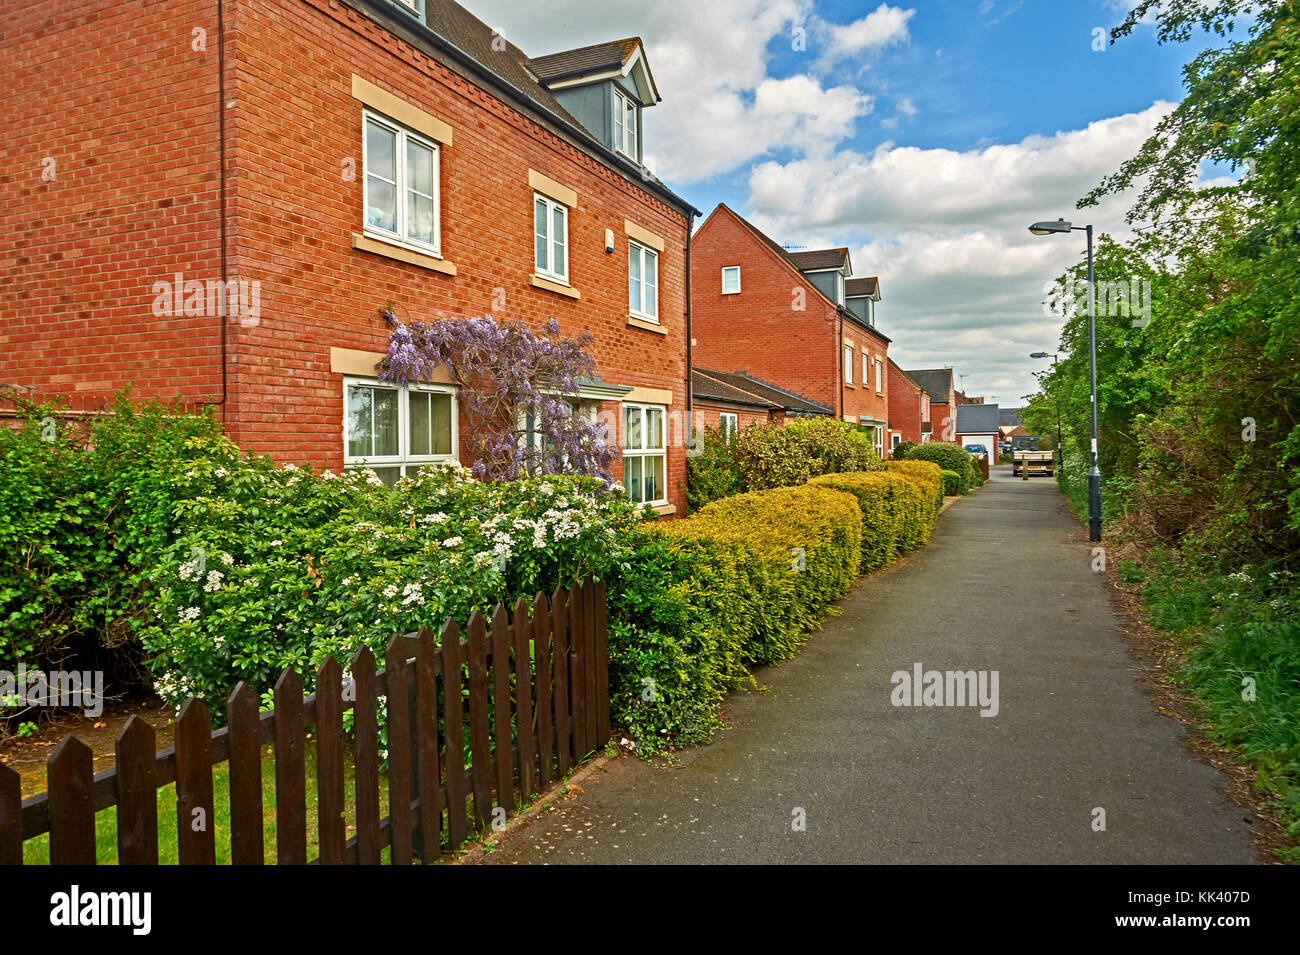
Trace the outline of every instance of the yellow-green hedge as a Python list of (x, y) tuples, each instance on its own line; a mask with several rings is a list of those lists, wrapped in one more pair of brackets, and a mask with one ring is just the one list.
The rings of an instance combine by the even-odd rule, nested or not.
[(862, 515), (862, 541), (859, 573), (866, 573), (881, 569), (893, 560), (900, 551), (908, 518), (915, 520), (920, 492), (916, 485), (903, 476), (886, 471), (831, 473), (814, 478), (809, 485), (850, 493), (857, 499)]
[(886, 471), (903, 477), (915, 486), (919, 496), (913, 501), (904, 501), (901, 505), (904, 509), (904, 530), (899, 548), (901, 552), (908, 551), (927, 543), (943, 503), (943, 487), (940, 466), (931, 462), (914, 460), (886, 461)]
[(863, 528), (860, 506), (852, 494), (806, 485), (741, 494), (715, 501), (688, 518), (653, 526), (653, 532), (671, 548), (690, 551), (697, 576), (696, 594), (707, 616), (717, 624), (713, 631), (735, 635), (735, 645), (716, 648), (727, 657), (720, 670), (734, 675), (737, 664), (769, 664), (790, 658), (797, 650), (807, 633), (825, 617), (831, 604), (846, 593), (857, 575)]

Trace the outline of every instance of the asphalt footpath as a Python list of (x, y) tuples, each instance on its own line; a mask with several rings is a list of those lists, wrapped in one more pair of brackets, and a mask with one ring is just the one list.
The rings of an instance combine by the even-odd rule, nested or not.
[(733, 694), (725, 708), (726, 727), (711, 744), (682, 751), (671, 767), (621, 757), (581, 781), (581, 794), (560, 801), (503, 838), (485, 860), (494, 863), (1250, 863), (1256, 860), (1249, 823), (1223, 793), (1223, 777), (1184, 750), (1180, 725), (1160, 714), (1144, 690), (1079, 523), (1068, 512), (1053, 480), (1015, 480), (1003, 466), (984, 487), (945, 510), (928, 545), (858, 584), (795, 659), (757, 673), (761, 690)]

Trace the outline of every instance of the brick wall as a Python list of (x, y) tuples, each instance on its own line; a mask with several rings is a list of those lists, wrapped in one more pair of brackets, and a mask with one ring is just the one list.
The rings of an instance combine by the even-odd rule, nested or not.
[[(403, 321), (490, 314), (538, 327), (553, 316), (566, 336), (589, 330), (599, 375), (605, 383), (671, 391), (667, 485), (671, 503), (684, 507), (684, 427), (670, 418), (686, 412), (685, 246), (689, 226), (684, 216), (349, 7), (326, 0), (226, 0), (229, 275), (259, 284), (258, 318), (229, 321), (227, 430), (241, 445), (289, 460), (336, 468), (342, 465), (342, 375), (331, 370), (330, 347), (383, 352), (388, 332), (377, 310), (391, 300)], [(32, 126), (6, 149), (6, 198), (5, 261), (21, 256), (0, 287), (4, 340), (0, 382), (110, 390), (134, 380), (142, 393), (220, 394), (219, 325), (214, 317), (159, 318), (151, 313), (153, 282), (219, 277), (215, 4), (103, 1), (72, 19), (65, 4), (40, 3), (7, 29), (6, 56), (17, 58), (20, 116)], [(453, 127), (454, 142), (440, 151), (442, 254), (457, 270), (454, 277), (352, 247), (352, 234), (362, 230), (362, 104), (351, 95), (354, 73)], [(569, 220), (570, 279), (581, 300), (531, 286), (533, 229), (530, 167), (579, 193)], [(659, 260), (659, 333), (628, 324), (626, 218), (665, 241)], [(40, 157), (67, 157), (54, 184), (40, 181)], [(194, 28), (207, 28), (206, 53), (190, 49)], [(615, 232), (615, 253), (604, 253), (605, 229)]]
[(889, 419), (891, 430), (902, 435), (903, 440), (921, 444), (921, 421), (930, 419), (923, 417), (922, 394), (893, 364), (887, 364), (890, 385), (889, 396)]
[[(698, 230), (692, 243), (692, 322), (696, 343), (692, 352), (695, 364), (726, 372), (743, 371), (755, 377), (835, 408), (840, 415), (839, 362), (836, 341), (839, 315), (814, 287), (750, 232), (726, 207), (719, 206)], [(733, 265), (741, 265), (741, 291), (737, 294), (721, 294), (721, 268)]]
[(180, 0), (92, 1), (71, 5), (59, 0), (39, 0), (7, 8), (0, 34), (0, 67), (6, 88), (0, 176), (0, 383), (19, 384), (41, 394), (108, 394), (127, 382), (136, 382), (138, 394), (220, 397), (220, 326), (214, 317), (169, 313), (174, 300), (155, 291), (155, 282), (214, 278), (219, 274), (218, 131), (219, 117), (215, 4)]

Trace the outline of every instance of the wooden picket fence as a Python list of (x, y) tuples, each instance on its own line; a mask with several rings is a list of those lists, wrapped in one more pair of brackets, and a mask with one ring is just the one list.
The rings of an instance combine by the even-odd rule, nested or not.
[[(392, 863), (432, 862), (498, 817), (515, 815), (518, 800), (534, 796), (607, 741), (610, 734), (605, 584), (589, 581), (577, 588), (536, 595), (531, 610), (521, 597), (512, 616), (499, 604), (488, 622), (477, 610), (469, 619), (466, 638), (449, 618), (439, 640), (429, 629), (391, 639), (381, 671), (365, 646), (351, 660), (352, 683), (344, 685), (340, 664), (329, 657), (317, 669), (315, 693), (304, 697), (300, 674), (286, 668), (274, 688), (274, 710), (260, 713), (258, 695), (241, 681), (227, 701), (227, 726), (213, 733), (208, 707), (190, 698), (175, 719), (174, 746), (156, 753), (154, 728), (134, 715), (117, 736), (114, 767), (94, 775), (91, 750), (74, 736), (64, 737), (47, 761), (47, 792), (21, 800), (18, 773), (0, 762), (0, 864), (23, 864), (23, 842), (48, 832), (51, 864), (96, 864), (95, 812), (116, 805), (118, 863), (158, 865), (157, 789), (175, 782), (179, 863), (216, 863), (212, 766), (229, 763), (229, 839), (233, 864), (263, 864), (265, 854), (261, 760), (263, 747), (273, 745), (275, 756), (275, 841), (279, 864), (307, 864), (307, 793), (304, 751), (308, 727), (315, 727), (319, 856), (312, 864), (378, 864), (386, 846)], [(346, 839), (344, 712), (352, 708), (356, 836)], [(377, 698), (386, 697), (388, 814), (381, 817)]]

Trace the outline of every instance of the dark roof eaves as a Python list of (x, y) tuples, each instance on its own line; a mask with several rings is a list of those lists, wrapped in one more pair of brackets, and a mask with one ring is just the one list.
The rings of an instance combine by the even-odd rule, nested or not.
[(704, 215), (700, 210), (656, 180), (647, 180), (642, 173), (643, 167), (621, 157), (575, 121), (570, 121), (518, 87), (424, 23), (397, 9), (387, 0), (340, 0), (380, 21), (394, 33), (421, 47), (432, 47), (458, 61), (479, 79), (509, 93), (523, 106), (539, 113), (549, 125), (556, 126), (563, 133), (576, 136), (585, 142), (574, 144), (606, 165), (623, 174), (627, 180), (662, 198), (688, 216), (695, 217)]

